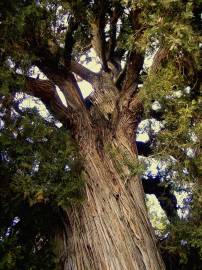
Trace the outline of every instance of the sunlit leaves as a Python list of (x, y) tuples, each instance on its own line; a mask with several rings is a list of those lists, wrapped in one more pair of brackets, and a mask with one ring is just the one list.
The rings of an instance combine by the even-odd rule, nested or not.
[(179, 0), (173, 1), (167, 0), (169, 1), (133, 1), (133, 8), (141, 7), (143, 11), (141, 14), (142, 22), (145, 26), (144, 37), (141, 41), (142, 45), (146, 50), (148, 47), (152, 47), (157, 43), (161, 46), (166, 46), (173, 54), (179, 52), (179, 50), (186, 51), (191, 53), (196, 62), (199, 56), (198, 49), (200, 41), (200, 37), (193, 30), (192, 25), (192, 21), (195, 19), (193, 11), (193, 1), (188, 1), (184, 2)]
[[(76, 201), (81, 199), (82, 180), (80, 175), (81, 169), (81, 163), (77, 153), (76, 147), (73, 143), (68, 133), (61, 128), (60, 130), (52, 124), (46, 125), (46, 122), (38, 116), (34, 116), (31, 113), (21, 119), (16, 119), (15, 124), (10, 126), (6, 126), (3, 130), (0, 138), (2, 151), (6, 151), (9, 158), (8, 166), (12, 167), (13, 173), (10, 180), (10, 186), (14, 192), (20, 193), (29, 200), (31, 204), (35, 203), (39, 201), (55, 203), (61, 205)], [(69, 165), (69, 171), (65, 171), (65, 166)], [(76, 171), (73, 169), (77, 167)]]

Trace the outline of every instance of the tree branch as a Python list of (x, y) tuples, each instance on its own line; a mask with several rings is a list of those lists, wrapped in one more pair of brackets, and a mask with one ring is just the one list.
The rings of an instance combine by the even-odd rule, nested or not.
[[(142, 103), (137, 95), (138, 91), (138, 83), (140, 72), (143, 66), (144, 56), (142, 52), (135, 48), (128, 52), (126, 62), (126, 66), (121, 75), (116, 83), (120, 86), (121, 93), (120, 94), (118, 103), (118, 112), (123, 115), (126, 114), (130, 115), (131, 121), (135, 114), (136, 115), (137, 123), (133, 123), (136, 127), (138, 122), (139, 117), (142, 113)], [(143, 29), (140, 22), (139, 17), (141, 12), (142, 11), (138, 8), (134, 10), (132, 9), (130, 14), (131, 24), (134, 34), (136, 41), (141, 37)]]
[[(127, 91), (124, 89), (129, 89), (136, 81), (138, 78), (140, 71), (141, 70), (143, 65), (144, 59), (143, 53), (138, 49), (133, 49), (129, 54), (127, 63), (125, 79), (123, 86), (124, 91)], [(144, 28), (141, 23), (140, 20), (141, 8), (131, 9), (130, 17), (132, 29), (134, 34), (134, 38), (136, 41), (142, 37), (143, 31)]]
[(141, 53), (134, 51), (133, 51), (129, 54), (128, 59), (128, 65), (127, 63), (125, 78), (122, 89), (124, 90), (122, 91), (127, 91), (132, 85), (136, 83), (143, 65), (144, 59), (143, 55)]
[(49, 80), (59, 87), (59, 88), (62, 92), (63, 93), (67, 103), (68, 107), (70, 107), (75, 111), (83, 111), (84, 114), (85, 112), (85, 107), (83, 98), (80, 89), (77, 84), (73, 74), (66, 69), (63, 65), (59, 65), (55, 67), (51, 65), (48, 63), (39, 62), (37, 65), (42, 72), (47, 76)]
[[(77, 97), (73, 96), (73, 101), (74, 103), (72, 107), (70, 101), (67, 107), (64, 106), (59, 97), (57, 93), (55, 84), (48, 80), (39, 80), (31, 78), (27, 78), (25, 85), (25, 92), (34, 96), (40, 98), (47, 108), (63, 125), (63, 126), (71, 131), (71, 135), (78, 141), (84, 139), (80, 135), (86, 130), (90, 128), (91, 122), (88, 111), (85, 107), (84, 103), (79, 103), (80, 99), (78, 96), (78, 101), (76, 104)], [(69, 85), (70, 87), (70, 91), (69, 95), (71, 96), (72, 90), (75, 94), (75, 89), (71, 87), (73, 87), (73, 82), (69, 81), (64, 81), (68, 84), (64, 84), (65, 90)], [(72, 74), (71, 80), (73, 81), (74, 78)], [(74, 108), (75, 103), (77, 107)], [(80, 107), (77, 106), (80, 104)], [(62, 84), (64, 83), (62, 80)]]
[(106, 11), (108, 7), (108, 1), (100, 0), (96, 1), (95, 0), (93, 19), (90, 24), (91, 24), (92, 41), (92, 45), (101, 61), (102, 65), (104, 71), (108, 72), (109, 70), (107, 63), (107, 59), (106, 48), (107, 48), (106, 44), (105, 31), (106, 15)]
[(98, 73), (95, 73), (91, 71), (90, 70), (79, 63), (73, 60), (71, 62), (71, 67), (70, 67), (72, 72), (76, 74), (83, 79), (92, 84), (98, 79), (99, 75)]
[(151, 72), (152, 72), (156, 73), (161, 66), (161, 63), (167, 58), (169, 53), (168, 49), (167, 49), (163, 47), (159, 48), (154, 57), (153, 60), (152, 64), (150, 68)]
[(77, 29), (79, 25), (77, 21), (72, 17), (71, 18), (69, 22), (69, 25), (67, 33), (66, 31), (65, 41), (64, 56), (65, 66), (68, 68), (70, 66), (71, 62), (73, 46), (75, 42), (74, 37), (74, 33)]
[(92, 23), (91, 22), (92, 34), (92, 45), (96, 52), (102, 63), (103, 70), (107, 72), (109, 71), (108, 64), (107, 66), (106, 49), (106, 45), (104, 29), (104, 22), (101, 20), (104, 20), (100, 18), (98, 19)]
[(74, 38), (74, 33), (77, 29), (79, 25), (78, 21), (74, 21), (76, 20), (72, 17), (70, 18), (68, 30), (65, 37), (65, 46), (63, 56), (64, 54), (64, 59), (65, 67), (81, 77), (83, 79), (89, 82), (89, 83), (93, 83), (93, 82), (96, 78), (96, 74), (93, 72), (89, 70), (77, 62), (72, 60), (72, 52), (75, 41)]
[[(27, 34), (29, 42), (28, 43), (28, 47), (25, 43), (25, 51), (34, 51), (35, 55), (37, 56), (37, 60), (32, 63), (37, 66), (48, 78), (52, 82), (60, 88), (64, 95), (69, 109), (70, 106), (74, 111), (77, 110), (85, 111), (85, 107), (81, 93), (79, 88), (74, 79), (73, 73), (72, 75), (69, 70), (71, 63), (71, 56), (73, 44), (73, 34), (76, 29), (78, 25), (72, 18), (67, 32), (65, 42), (65, 48), (63, 52), (63, 59), (61, 59), (61, 49), (56, 42), (52, 39), (48, 44), (48, 46), (44, 44), (43, 40), (39, 37), (36, 42), (34, 35), (30, 35), (30, 30)], [(33, 33), (35, 29), (32, 29), (32, 25), (31, 28)]]
[(57, 94), (55, 85), (50, 81), (48, 80), (41, 80), (28, 77), (27, 77), (25, 82), (25, 86), (24, 91), (29, 94), (34, 96), (40, 98), (50, 112), (61, 122), (67, 127), (67, 125), (69, 126), (71, 118), (70, 115), (70, 108), (67, 109), (62, 103), (58, 95)]
[(121, 71), (121, 60), (120, 62), (115, 52), (115, 51), (117, 43), (117, 36), (116, 38), (117, 30), (117, 24), (118, 20), (121, 15), (123, 11), (123, 9), (119, 2), (117, 3), (113, 11), (111, 11), (110, 18), (110, 25), (109, 38), (108, 47), (107, 58), (108, 64), (113, 74), (115, 82)]
[(123, 10), (122, 6), (117, 4), (112, 12), (112, 15), (110, 19), (110, 31), (109, 48), (109, 57), (107, 58), (111, 59), (114, 55), (114, 53), (116, 46), (117, 39), (116, 38), (117, 28), (117, 24), (118, 20), (121, 15), (123, 11)]

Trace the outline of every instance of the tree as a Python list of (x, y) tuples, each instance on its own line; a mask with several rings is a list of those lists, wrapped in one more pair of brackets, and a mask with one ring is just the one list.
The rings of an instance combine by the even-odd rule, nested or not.
[[(137, 128), (143, 114), (151, 113), (151, 104), (156, 100), (166, 104), (157, 116), (168, 122), (168, 126), (160, 136), (169, 154), (175, 157), (173, 151), (182, 159), (183, 149), (173, 144), (172, 136), (183, 119), (185, 128), (177, 130), (176, 141), (186, 141), (185, 136), (193, 117), (199, 110), (192, 100), (197, 102), (200, 90), (201, 73), (199, 61), (200, 1), (134, 1), (87, 1), (33, 1), (5, 1), (1, 7), (0, 19), (1, 43), (0, 51), (1, 65), (1, 101), (4, 105), (3, 117), (5, 123), (12, 121), (13, 110), (26, 119), (15, 98), (17, 92), (21, 91), (41, 99), (51, 114), (63, 124), (69, 135), (62, 140), (65, 144), (49, 165), (44, 160), (52, 153), (45, 145), (43, 157), (33, 156), (31, 160), (20, 160), (8, 174), (13, 183), (13, 173), (18, 167), (15, 183), (21, 181), (20, 189), (25, 198), (39, 204), (48, 200), (53, 200), (60, 210), (61, 226), (54, 226), (53, 233), (57, 247), (56, 252), (62, 269), (165, 269), (164, 264), (158, 251), (145, 206), (143, 189), (138, 174), (139, 163), (137, 157), (137, 150), (134, 145)], [(80, 174), (84, 174), (86, 199), (79, 206), (71, 203), (71, 198), (76, 197), (74, 191), (80, 194), (78, 186), (64, 190), (67, 182), (80, 178)], [(93, 72), (81, 64), (80, 57), (85, 54), (88, 59), (91, 48), (96, 52), (101, 68), (100, 73)], [(76, 156), (64, 155), (66, 147), (72, 146), (71, 140), (76, 142), (83, 164), (79, 168), (75, 176), (71, 168)], [(192, 93), (177, 107), (173, 107), (173, 94), (189, 85)], [(91, 84), (94, 90), (88, 101), (83, 98), (78, 83), (79, 78)], [(25, 141), (27, 135), (21, 140), (20, 130), (25, 130), (26, 122), (18, 125), (16, 133), (12, 131), (13, 136), (19, 138), (19, 143)], [(32, 67), (37, 67), (48, 79), (31, 78)], [(152, 65), (148, 70), (144, 66), (144, 61), (147, 55), (154, 54)], [(41, 135), (35, 131), (29, 138), (38, 143)], [(66, 107), (57, 94), (57, 87), (62, 91), (67, 105)], [(46, 134), (49, 145), (54, 147), (53, 133)], [(30, 180), (34, 178), (38, 184), (32, 188), (32, 192), (25, 193), (30, 189)], [(192, 125), (197, 138), (200, 130), (197, 125)], [(187, 167), (198, 167), (196, 159), (194, 163), (190, 162)], [(34, 175), (33, 171), (38, 162), (39, 174)], [(179, 116), (177, 120), (171, 117), (172, 110)], [(70, 206), (66, 207), (63, 199), (68, 197)], [(51, 181), (50, 188), (46, 193), (47, 181)], [(71, 172), (68, 178), (64, 172), (65, 168)], [(64, 173), (58, 176), (58, 167)], [(195, 116), (195, 123), (199, 123), (199, 117)], [(56, 177), (63, 181), (54, 183)], [(8, 156), (8, 163), (15, 158)], [(43, 130), (40, 124), (36, 129)], [(143, 80), (143, 89), (139, 86)], [(14, 151), (14, 157), (20, 153)], [(193, 104), (186, 111), (187, 105)], [(185, 113), (190, 115), (184, 119)], [(3, 154), (5, 161), (7, 152)], [(45, 162), (46, 167), (40, 166)]]

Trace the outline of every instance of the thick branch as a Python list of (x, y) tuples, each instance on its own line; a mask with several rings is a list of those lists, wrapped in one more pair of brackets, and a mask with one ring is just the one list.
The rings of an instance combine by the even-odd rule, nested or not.
[[(64, 95), (67, 103), (68, 107), (75, 111), (79, 110), (84, 112), (85, 107), (81, 93), (79, 88), (74, 79), (74, 75), (70, 73), (69, 66), (71, 63), (71, 55), (73, 43), (73, 33), (76, 29), (78, 25), (73, 20), (70, 23), (69, 29), (67, 32), (66, 36), (64, 54), (64, 58), (61, 62), (61, 50), (56, 42), (53, 40), (46, 45), (44, 43), (41, 37), (37, 38), (37, 43), (33, 35), (30, 35), (30, 29), (34, 34), (35, 30), (31, 25), (31, 29), (27, 25), (28, 29), (27, 35), (29, 42), (28, 47), (25, 43), (25, 51), (33, 51), (37, 57), (37, 60), (33, 64), (37, 66), (48, 78), (52, 82), (60, 88)], [(65, 68), (64, 61), (66, 65)]]
[(40, 98), (50, 112), (60, 121), (66, 126), (70, 123), (69, 121), (71, 117), (70, 116), (70, 112), (62, 103), (58, 95), (57, 96), (56, 88), (54, 84), (48, 80), (42, 80), (31, 78), (26, 78), (25, 87), (25, 92), (36, 97)]
[(160, 48), (159, 48), (154, 57), (153, 60), (150, 70), (155, 73), (158, 71), (161, 66), (162, 62), (168, 57), (168, 53), (169, 53), (168, 49), (167, 49), (163, 47), (162, 49), (162, 47)]
[(117, 36), (116, 38), (117, 30), (117, 24), (118, 20), (121, 15), (123, 11), (123, 9), (121, 5), (119, 4), (117, 4), (112, 12), (110, 19), (110, 25), (109, 38), (108, 47), (107, 58), (108, 64), (114, 76), (114, 80), (116, 81), (119, 74), (121, 70), (121, 63), (117, 57), (115, 53), (115, 51), (117, 43)]
[[(126, 66), (121, 75), (116, 83), (120, 88), (121, 92), (118, 103), (118, 114), (124, 115), (128, 114), (128, 118), (130, 118), (130, 125), (136, 128), (139, 121), (139, 118), (142, 113), (142, 104), (138, 96), (138, 84), (140, 72), (143, 66), (144, 56), (142, 52), (135, 48), (129, 52), (127, 56), (126, 62)], [(134, 35), (136, 41), (141, 37), (143, 32), (143, 28), (140, 22), (139, 18), (141, 10), (137, 8), (136, 10), (132, 10), (130, 15), (131, 19), (131, 23)]]
[(72, 17), (69, 22), (69, 25), (68, 30), (65, 37), (65, 43), (64, 54), (65, 66), (68, 67), (70, 66), (71, 62), (72, 53), (74, 42), (75, 42), (74, 37), (74, 33), (77, 29), (79, 24), (75, 21), (73, 17)]
[[(142, 52), (140, 52), (140, 49), (134, 49), (129, 53), (128, 57), (126, 71), (125, 80), (123, 86), (124, 91), (126, 91), (136, 82), (137, 82), (138, 77), (143, 65), (144, 57)], [(134, 41), (138, 41), (141, 37), (143, 33), (144, 28), (141, 23), (140, 20), (141, 9), (139, 8), (138, 8), (134, 10), (132, 8), (130, 15), (131, 22), (132, 28), (134, 35)]]
[(104, 29), (104, 22), (100, 20), (102, 19), (100, 17), (99, 19), (92, 23), (91, 22), (92, 34), (92, 45), (96, 52), (102, 63), (102, 64), (104, 71), (108, 71), (108, 68), (106, 54), (106, 45)]
[(83, 79), (92, 84), (97, 80), (99, 76), (98, 74), (93, 72), (79, 63), (75, 61), (71, 61), (71, 71), (76, 74)]
[(103, 68), (104, 71), (108, 72), (109, 70), (107, 63), (107, 53), (106, 48), (107, 50), (105, 34), (106, 13), (106, 11), (108, 7), (108, 1), (100, 0), (97, 1), (95, 1), (94, 9), (94, 13), (93, 17), (94, 17), (91, 23), (92, 42), (92, 46), (95, 50), (97, 54), (101, 61)]
[(57, 67), (48, 64), (50, 63), (43, 62), (39, 62), (37, 66), (39, 67), (39, 68), (49, 79), (51, 81), (60, 88), (65, 97), (68, 107), (71, 107), (74, 111), (79, 110), (84, 112), (85, 111), (85, 107), (82, 95), (80, 89), (77, 84), (73, 74), (68, 71), (64, 66), (60, 65), (56, 66)]
[(49, 104), (51, 101), (51, 100), (55, 98), (56, 89), (54, 84), (48, 80), (35, 79), (33, 78), (27, 77), (26, 79), (25, 88), (28, 93), (32, 94), (37, 97), (39, 97), (45, 104)]
[[(51, 82), (47, 80), (39, 80), (28, 78), (25, 85), (26, 92), (39, 98), (40, 98), (47, 108), (59, 121), (63, 123), (64, 127), (68, 128), (71, 132), (71, 135), (81, 144), (81, 140), (85, 139), (85, 136), (82, 137), (81, 134), (85, 134), (85, 131), (91, 129), (91, 124), (88, 112), (85, 107), (84, 103), (80, 103), (80, 107), (75, 107), (77, 108), (72, 107), (70, 102), (66, 108), (61, 101), (57, 94), (55, 85)], [(61, 81), (61, 89), (64, 85), (64, 88), (70, 86), (70, 97), (72, 90), (75, 94), (75, 89), (72, 89), (73, 83), (69, 81)], [(76, 98), (74, 95), (73, 102), (75, 102)], [(78, 103), (73, 103), (79, 106), (79, 100)], [(73, 81), (74, 77), (70, 79)]]
[(144, 59), (143, 55), (141, 53), (134, 51), (130, 53), (128, 57), (128, 63), (126, 69), (126, 73), (124, 82), (123, 87), (123, 91), (127, 91), (127, 89), (128, 89), (136, 82), (138, 78), (143, 65)]
[(110, 19), (110, 31), (109, 48), (109, 59), (110, 59), (114, 56), (114, 52), (116, 47), (117, 37), (116, 39), (117, 29), (117, 24), (118, 20), (121, 15), (123, 11), (123, 8), (119, 5), (117, 4), (114, 9), (112, 13), (112, 15)]
[(78, 27), (78, 22), (75, 22), (74, 19), (71, 19), (69, 25), (70, 23), (69, 28), (66, 34), (65, 41), (64, 55), (64, 59), (65, 67), (69, 70), (73, 72), (83, 79), (87, 81), (92, 84), (97, 77), (97, 74), (91, 71), (82, 65), (72, 59), (72, 53), (74, 42), (74, 37), (73, 35), (76, 30)]

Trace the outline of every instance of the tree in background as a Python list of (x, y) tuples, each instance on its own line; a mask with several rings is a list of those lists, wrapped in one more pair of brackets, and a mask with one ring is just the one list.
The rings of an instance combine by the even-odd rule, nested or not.
[[(137, 149), (134, 145), (138, 126), (141, 120), (154, 118), (162, 122), (162, 128), (155, 138), (151, 135), (151, 153), (165, 162), (172, 171), (170, 178), (176, 183), (186, 183), (192, 186), (192, 193), (196, 194), (192, 203), (196, 210), (187, 221), (195, 234), (188, 233), (188, 238), (196, 239), (196, 235), (201, 236), (200, 184), (201, 180), (201, 148), (200, 144), (201, 130), (201, 103), (200, 90), (201, 74), (200, 57), (201, 5), (200, 1), (101, 1), (83, 1), (6, 1), (0, 5), (0, 30), (1, 36), (0, 49), (1, 67), (0, 71), (2, 132), (1, 139), (1, 190), (1, 207), (4, 214), (2, 225), (2, 252), (5, 256), (0, 265), (1, 269), (51, 269), (55, 267), (54, 260), (44, 259), (52, 257), (53, 250), (61, 269), (166, 269), (156, 246), (156, 240), (148, 218), (140, 176), (141, 169)], [(48, 121), (41, 118), (35, 110), (27, 111), (21, 109), (16, 94), (20, 92), (27, 93), (40, 99), (54, 118)], [(89, 52), (93, 49), (101, 67), (97, 73), (86, 68), (81, 60), (85, 58), (85, 62), (91, 61)], [(82, 79), (91, 84), (94, 91), (87, 100), (83, 99), (78, 82)], [(176, 219), (175, 202), (170, 215), (163, 196), (159, 196), (170, 220)], [(33, 78), (32, 71), (35, 66), (46, 76), (46, 79)], [(200, 240), (188, 243), (190, 248), (201, 250)], [(148, 56), (153, 56), (151, 65), (148, 69), (145, 64)], [(60, 100), (57, 88), (64, 94), (66, 105)], [(178, 242), (171, 242), (171, 247), (179, 251)], [(16, 245), (16, 249), (7, 252), (6, 248)], [(55, 124), (59, 120), (63, 126), (58, 129)], [(29, 259), (25, 265), (22, 255)], [(180, 240), (179, 230), (175, 230)]]

